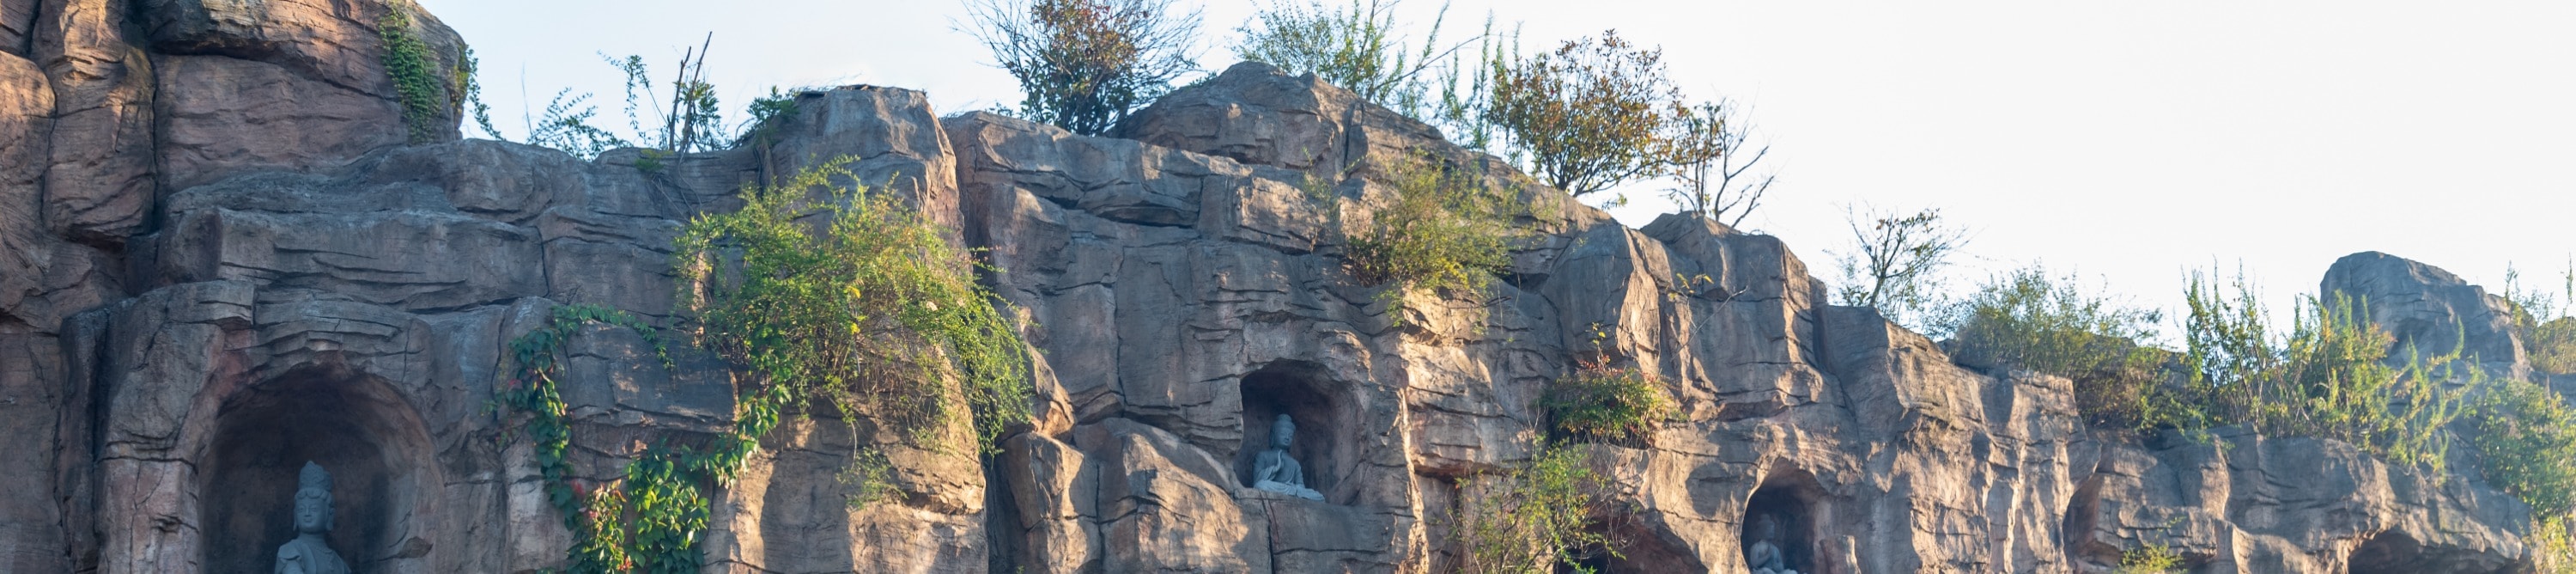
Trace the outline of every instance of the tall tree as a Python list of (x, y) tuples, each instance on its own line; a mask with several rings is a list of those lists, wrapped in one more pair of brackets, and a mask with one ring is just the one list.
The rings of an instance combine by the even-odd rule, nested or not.
[(1659, 48), (1640, 48), (1617, 36), (1614, 29), (1597, 37), (1567, 41), (1555, 50), (1494, 67), (1491, 99), (1485, 116), (1509, 137), (1510, 154), (1544, 182), (1579, 196), (1602, 191), (1630, 179), (1650, 175), (1671, 162), (1670, 127), (1687, 113), (1680, 91), (1668, 80)]

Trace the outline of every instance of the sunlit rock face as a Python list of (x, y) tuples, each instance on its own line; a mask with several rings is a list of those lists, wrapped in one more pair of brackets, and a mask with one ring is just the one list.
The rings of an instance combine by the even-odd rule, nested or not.
[[(2529, 564), (2521, 504), (2476, 480), (2387, 465), (2337, 442), (2221, 433), (2206, 441), (2085, 430), (2065, 379), (1968, 370), (1869, 309), (1829, 306), (1824, 287), (1782, 241), (1678, 216), (1632, 230), (1392, 112), (1322, 82), (1249, 63), (1172, 94), (1102, 138), (979, 112), (939, 118), (919, 92), (864, 85), (803, 93), (768, 145), (661, 159), (643, 170), (633, 150), (586, 162), (548, 149), (476, 139), (410, 144), (375, 53), (374, 3), (350, 15), (292, 3), (70, 2), (0, 9), (0, 222), (0, 492), (0, 572), (229, 572), (298, 535), (281, 497), (308, 459), (331, 469), (338, 512), (326, 542), (357, 572), (525, 572), (561, 566), (572, 539), (545, 493), (527, 441), (490, 402), (510, 368), (507, 345), (561, 303), (601, 304), (674, 325), (670, 241), (689, 216), (736, 207), (739, 186), (845, 154), (863, 179), (900, 193), (1001, 269), (987, 278), (1020, 317), (1038, 360), (1036, 417), (986, 457), (954, 434), (928, 441), (822, 411), (781, 424), (737, 480), (717, 488), (702, 559), (709, 572), (1443, 572), (1457, 564), (1453, 515), (1545, 436), (1533, 401), (1580, 356), (1607, 355), (1661, 377), (1681, 416), (1638, 446), (1585, 445), (1628, 511), (1598, 518), (1624, 549), (1593, 564), (1612, 572), (1742, 572), (1764, 521), (1780, 567), (1803, 573), (2110, 571), (2126, 549), (2165, 544), (2201, 572), (2506, 572)], [(1488, 296), (1389, 308), (1345, 272), (1340, 224), (1364, 222), (1391, 197), (1386, 171), (1424, 155), (1492, 169), (1485, 179), (1540, 206), (1506, 276)], [(723, 361), (681, 345), (665, 370), (639, 335), (602, 325), (574, 334), (562, 383), (574, 425), (573, 479), (609, 481), (648, 443), (705, 437), (731, 416), (733, 375)], [(2490, 299), (2445, 272), (2367, 253), (2337, 265), (2325, 288), (2421, 302), (2372, 308), (2394, 332), (2445, 334), (2492, 324)], [(885, 452), (896, 496), (853, 507), (841, 471), (859, 448)], [(1255, 487), (1260, 458), (1275, 447), (1294, 460), (1317, 500)], [(444, 55), (462, 44), (424, 14), (419, 34)], [(2483, 357), (2514, 373), (2519, 358)]]

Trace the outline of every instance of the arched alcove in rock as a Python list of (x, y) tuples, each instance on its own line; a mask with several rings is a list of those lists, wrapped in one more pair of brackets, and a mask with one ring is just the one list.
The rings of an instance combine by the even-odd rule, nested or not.
[(1242, 409), (1243, 440), (1234, 457), (1234, 467), (1242, 487), (1252, 486), (1254, 457), (1271, 446), (1273, 421), (1278, 414), (1287, 413), (1295, 423), (1295, 436), (1288, 452), (1302, 466), (1307, 486), (1325, 495), (1327, 502), (1347, 503), (1335, 497), (1335, 488), (1349, 468), (1358, 443), (1357, 425), (1346, 403), (1347, 389), (1340, 388), (1318, 365), (1282, 360), (1245, 375), (1240, 382)]
[(371, 377), (329, 369), (307, 369), (289, 373), (235, 392), (221, 403), (197, 473), (202, 563), (206, 572), (266, 572), (272, 569), (276, 550), (295, 536), (292, 513), (299, 472), (308, 460), (321, 465), (333, 478), (334, 526), (326, 540), (357, 574), (395, 570), (388, 562), (425, 557), (430, 546), (431, 502), (438, 484), (428, 439), (417, 415), (391, 386)]
[(1767, 517), (1775, 520), (1779, 529), (1776, 544), (1780, 545), (1785, 567), (1803, 574), (1818, 572), (1819, 561), (1817, 551), (1820, 546), (1822, 518), (1829, 513), (1821, 487), (1811, 473), (1792, 468), (1784, 468), (1769, 473), (1748, 499), (1739, 529), (1739, 551), (1744, 552), (1749, 562), (1752, 546), (1760, 535), (1761, 519)]
[(2406, 534), (2392, 531), (2379, 533), (2361, 542), (2347, 558), (2347, 573), (2352, 574), (2397, 574), (2435, 571), (2428, 569), (2438, 565), (2427, 564), (2422, 560), (2423, 550), (2421, 544)]

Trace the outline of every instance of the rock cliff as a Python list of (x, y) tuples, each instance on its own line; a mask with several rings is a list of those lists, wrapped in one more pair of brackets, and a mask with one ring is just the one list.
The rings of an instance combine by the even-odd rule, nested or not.
[[(1813, 572), (2108, 572), (2126, 550), (2157, 543), (2178, 550), (2196, 572), (2509, 572), (2529, 566), (2524, 505), (2477, 480), (2385, 464), (2339, 442), (2222, 433), (2209, 442), (2086, 430), (2064, 378), (1971, 371), (1869, 309), (1828, 305), (1824, 287), (1780, 240), (1673, 215), (1637, 230), (1500, 168), (1491, 181), (1547, 208), (1490, 300), (1390, 308), (1347, 277), (1333, 221), (1363, 220), (1389, 197), (1382, 173), (1416, 152), (1490, 163), (1425, 126), (1316, 80), (1249, 63), (1168, 96), (1101, 138), (980, 112), (939, 118), (919, 92), (863, 85), (802, 93), (768, 145), (664, 159), (648, 171), (631, 149), (586, 162), (549, 149), (455, 137), (455, 117), (440, 117), (441, 141), (410, 143), (374, 25), (389, 7), (371, 1), (0, 0), (0, 442), (0, 572), (253, 572), (283, 540), (295, 469), (310, 458), (340, 477), (337, 547), (358, 572), (531, 572), (560, 565), (571, 539), (545, 496), (527, 443), (492, 406), (514, 337), (536, 328), (557, 304), (596, 303), (675, 324), (671, 239), (691, 215), (734, 208), (737, 186), (831, 157), (854, 156), (863, 179), (885, 183), (991, 258), (990, 283), (1020, 314), (1039, 361), (1037, 419), (980, 460), (968, 444), (920, 444), (866, 421), (800, 415), (770, 434), (739, 480), (717, 489), (703, 560), (707, 572), (1437, 572), (1455, 563), (1447, 516), (1543, 435), (1533, 400), (1587, 352), (1658, 374), (1681, 409), (1643, 448), (1586, 445), (1634, 514), (1613, 522), (1629, 545), (1607, 572), (1742, 572), (1746, 512), (1790, 515), (1791, 561)], [(562, 386), (573, 417), (575, 478), (609, 480), (649, 442), (712, 433), (732, 415), (734, 375), (721, 359), (680, 348), (666, 370), (636, 333), (600, 326), (573, 337)], [(2491, 295), (2428, 266), (2373, 252), (2338, 261), (2323, 288), (2372, 296), (2374, 317), (2407, 339), (2463, 333), (2498, 370), (2527, 375)], [(1249, 463), (1275, 414), (1291, 413), (1315, 501), (1248, 488)], [(839, 469), (862, 446), (887, 453), (897, 497), (853, 507)], [(414, 31), (451, 67), (463, 42), (416, 10)], [(1310, 201), (1317, 180), (1350, 202)]]

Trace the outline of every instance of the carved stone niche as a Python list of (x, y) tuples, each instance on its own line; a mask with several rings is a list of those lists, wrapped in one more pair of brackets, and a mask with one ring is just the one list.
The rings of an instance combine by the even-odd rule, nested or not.
[(1322, 493), (1327, 503), (1348, 504), (1351, 493), (1335, 491), (1352, 468), (1359, 437), (1355, 436), (1356, 420), (1347, 411), (1346, 390), (1329, 378), (1319, 366), (1300, 362), (1282, 360), (1244, 376), (1240, 382), (1242, 442), (1232, 458), (1240, 487), (1252, 487), (1254, 458), (1271, 445), (1272, 421), (1281, 413), (1289, 414), (1295, 424), (1295, 435), (1289, 454), (1303, 466), (1307, 487)]
[(1846, 562), (1854, 557), (1821, 557), (1817, 551), (1821, 547), (1823, 519), (1829, 514), (1822, 488), (1810, 473), (1794, 469), (1783, 469), (1769, 473), (1748, 500), (1740, 523), (1739, 548), (1750, 561), (1752, 547), (1760, 537), (1762, 520), (1766, 517), (1777, 522), (1778, 536), (1772, 541), (1779, 546), (1785, 567), (1801, 574), (1812, 574), (1829, 570), (1839, 572), (1844, 568), (1825, 569), (1826, 563)]
[(218, 408), (212, 436), (199, 460), (202, 471), (196, 474), (203, 572), (270, 573), (277, 549), (295, 536), (293, 509), (299, 471), (308, 460), (320, 465), (332, 475), (335, 525), (325, 540), (355, 573), (417, 571), (427, 567), (437, 480), (432, 450), (420, 419), (393, 388), (378, 379), (334, 369), (315, 368), (291, 372), (231, 393)]

